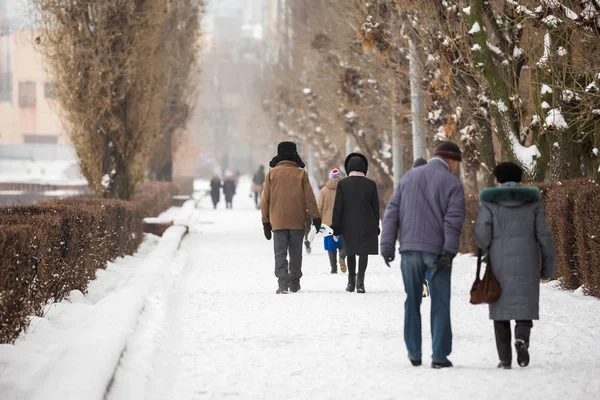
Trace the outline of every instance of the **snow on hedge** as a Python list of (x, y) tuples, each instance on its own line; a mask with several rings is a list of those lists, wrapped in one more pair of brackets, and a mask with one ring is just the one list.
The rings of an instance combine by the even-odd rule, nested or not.
[(475, 22), (472, 27), (470, 31), (469, 30), (469, 34), (473, 34), (477, 33), (481, 31), (481, 28), (478, 22)]
[(561, 109), (552, 109), (548, 111), (544, 126), (549, 129), (552, 128), (556, 128), (560, 130), (566, 129), (568, 126), (560, 110)]
[(541, 89), (541, 93), (542, 95), (547, 94), (553, 93), (553, 91), (551, 87), (546, 84), (543, 84)]

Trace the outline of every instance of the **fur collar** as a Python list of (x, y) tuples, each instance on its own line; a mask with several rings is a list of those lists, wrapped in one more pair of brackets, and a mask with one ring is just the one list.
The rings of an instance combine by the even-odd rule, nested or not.
[(496, 203), (509, 201), (526, 202), (531, 202), (540, 201), (541, 197), (541, 191), (536, 187), (508, 186), (502, 186), (500, 187), (484, 189), (480, 194), (480, 201), (483, 202)]

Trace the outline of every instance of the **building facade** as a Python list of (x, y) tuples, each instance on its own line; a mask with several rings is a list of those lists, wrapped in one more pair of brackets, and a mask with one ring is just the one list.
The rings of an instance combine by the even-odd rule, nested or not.
[(68, 144), (68, 139), (63, 133), (55, 103), (52, 98), (52, 86), (44, 69), (41, 54), (34, 48), (34, 31), (17, 31), (11, 32), (6, 25), (0, 34), (0, 144)]

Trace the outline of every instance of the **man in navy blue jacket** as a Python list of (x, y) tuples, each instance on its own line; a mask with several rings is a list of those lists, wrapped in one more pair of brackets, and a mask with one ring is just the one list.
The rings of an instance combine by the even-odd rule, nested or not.
[(424, 166), (411, 170), (401, 180), (389, 203), (384, 218), (380, 247), (382, 255), (388, 263), (394, 261), (396, 242), (399, 233), (400, 243), (401, 266), (406, 294), (404, 335), (409, 357), (413, 365), (418, 366), (422, 364), (421, 304), (423, 283), (427, 278), (431, 299), (432, 342), (433, 346), (432, 368), (452, 367), (452, 363), (447, 358), (452, 350), (452, 333), (450, 315), (451, 276), (452, 262), (458, 251), (461, 232), (465, 217), (465, 199), (463, 185), (454, 174), (458, 171), (462, 157), (459, 147), (451, 142), (444, 142), (438, 146), (432, 159)]

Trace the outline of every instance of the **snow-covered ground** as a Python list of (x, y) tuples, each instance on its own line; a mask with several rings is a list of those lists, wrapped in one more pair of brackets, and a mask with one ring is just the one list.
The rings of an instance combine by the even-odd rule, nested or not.
[[(0, 347), (0, 363), (9, 360), (4, 368), (0, 365), (0, 398), (31, 398), (14, 383), (34, 386), (44, 382), (45, 393), (38, 391), (38, 398), (125, 399), (394, 399), (595, 399), (600, 390), (600, 319), (600, 301), (544, 285), (542, 291), (541, 320), (534, 325), (531, 348), (532, 362), (527, 369), (498, 370), (492, 323), (487, 319), (487, 307), (469, 305), (468, 296), (475, 268), (472, 257), (462, 256), (457, 259), (453, 275), (452, 311), (454, 334), (453, 370), (434, 370), (430, 369), (429, 301), (425, 298), (423, 308), (425, 366), (418, 368), (409, 365), (403, 340), (403, 286), (398, 262), (389, 270), (379, 257), (372, 258), (366, 278), (366, 294), (345, 293), (346, 275), (329, 275), (328, 259), (320, 243), (315, 243), (313, 254), (305, 256), (302, 292), (276, 296), (272, 245), (263, 238), (260, 215), (247, 195), (239, 195), (234, 201), (235, 210), (211, 210), (208, 197), (201, 201), (202, 208), (190, 216), (190, 232), (150, 286), (135, 329), (127, 333), (126, 348), (104, 391), (95, 386), (78, 397), (58, 397), (57, 384), (80, 386), (78, 371), (96, 366), (99, 374), (106, 374), (103, 359), (78, 360), (86, 365), (63, 363), (52, 381), (31, 372), (20, 380), (14, 375), (21, 371), (33, 371), (44, 362), (43, 356), (55, 346), (54, 341), (64, 342), (56, 326), (56, 338), (46, 337), (45, 348), (38, 342), (39, 358), (33, 352), (21, 361), (18, 351), (36, 334), (25, 335), (14, 348)], [(98, 336), (88, 339), (89, 347), (103, 344)], [(96, 315), (89, 312), (89, 323), (98, 322)], [(61, 391), (74, 396), (76, 391)]]

